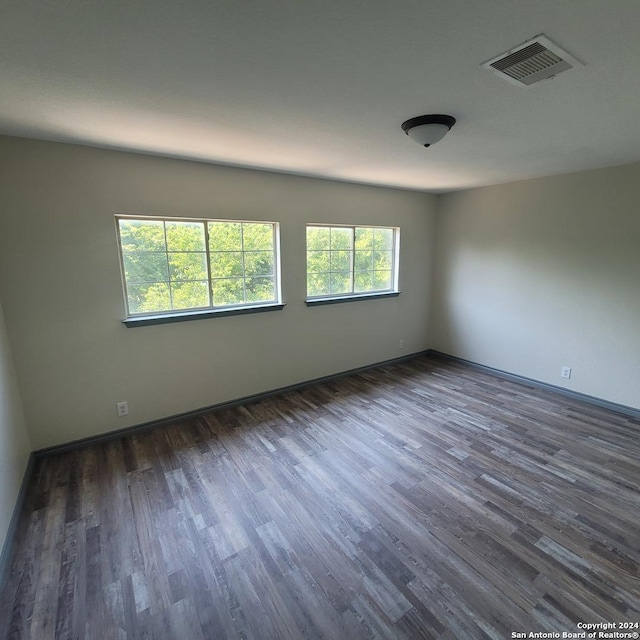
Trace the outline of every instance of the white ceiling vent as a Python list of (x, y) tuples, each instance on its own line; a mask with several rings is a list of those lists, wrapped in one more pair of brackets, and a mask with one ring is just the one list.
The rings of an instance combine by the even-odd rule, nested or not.
[(553, 43), (542, 34), (482, 64), (482, 67), (492, 71), (504, 79), (514, 84), (527, 86), (552, 77), (575, 66), (582, 66), (582, 63)]

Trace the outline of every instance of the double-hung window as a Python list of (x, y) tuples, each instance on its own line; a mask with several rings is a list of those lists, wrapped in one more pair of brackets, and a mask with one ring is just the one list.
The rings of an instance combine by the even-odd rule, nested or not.
[(209, 312), (220, 312), (273, 306), (281, 304), (279, 279), (278, 224), (272, 222), (119, 216), (116, 217), (128, 320), (143, 317), (200, 315)]
[(398, 293), (398, 267), (399, 229), (395, 227), (332, 225), (311, 224), (307, 226), (306, 246), (307, 250), (307, 302), (331, 299), (344, 299)]

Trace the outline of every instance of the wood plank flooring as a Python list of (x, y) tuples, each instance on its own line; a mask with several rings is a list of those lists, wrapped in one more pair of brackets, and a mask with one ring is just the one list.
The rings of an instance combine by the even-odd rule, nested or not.
[(135, 639), (226, 640), (504, 639), (516, 632), (578, 631), (577, 622), (640, 622), (640, 423), (630, 418), (491, 375), (460, 364), (426, 356), (39, 461), (22, 518), (12, 571), (0, 602), (0, 637), (15, 639)]

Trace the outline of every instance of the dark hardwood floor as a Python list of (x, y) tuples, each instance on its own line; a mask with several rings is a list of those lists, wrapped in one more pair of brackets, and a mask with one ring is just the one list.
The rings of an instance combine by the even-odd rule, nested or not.
[(39, 461), (29, 492), (12, 569), (0, 603), (0, 637), (45, 639), (310, 639), (361, 640), (512, 638), (512, 632), (579, 631), (577, 623), (640, 621), (640, 421), (433, 357), (422, 357)]

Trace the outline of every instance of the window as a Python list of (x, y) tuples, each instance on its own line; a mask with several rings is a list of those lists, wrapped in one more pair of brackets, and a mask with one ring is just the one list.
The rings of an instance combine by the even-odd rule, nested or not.
[(390, 227), (378, 227), (307, 225), (307, 299), (367, 297), (373, 294), (398, 294), (398, 261), (399, 229)]
[(127, 311), (127, 317), (182, 314), (278, 304), (280, 300), (278, 269), (278, 224), (269, 222), (258, 222), (116, 216)]

